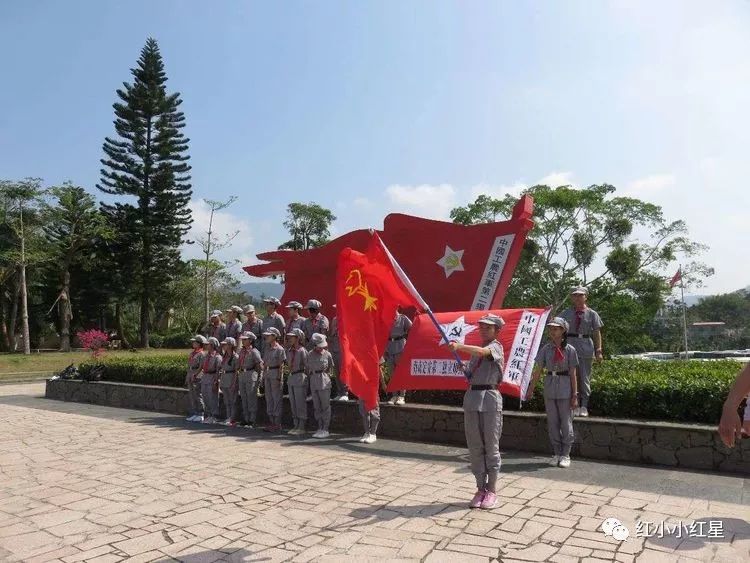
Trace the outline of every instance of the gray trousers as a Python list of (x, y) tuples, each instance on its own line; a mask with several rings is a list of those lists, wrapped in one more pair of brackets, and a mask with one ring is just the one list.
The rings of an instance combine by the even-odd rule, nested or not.
[(334, 365), (336, 373), (336, 386), (338, 396), (348, 394), (348, 387), (345, 382), (341, 378), (341, 356), (340, 352), (331, 352)]
[(204, 405), (201, 396), (201, 383), (200, 379), (196, 380), (194, 376), (190, 375), (186, 377), (186, 386), (188, 390), (188, 394), (190, 409), (189, 415), (204, 415)]
[(545, 405), (549, 435), (554, 454), (558, 456), (569, 456), (574, 439), (573, 422), (572, 411), (570, 405), (570, 398), (563, 399), (545, 399)]
[(281, 425), (283, 403), (282, 399), (283, 383), (280, 379), (280, 372), (277, 370), (272, 370), (267, 373), (265, 377), (265, 394), (267, 413), (271, 424), (276, 425)]
[(222, 386), (221, 391), (225, 408), (226, 418), (230, 420), (236, 420), (236, 406), (238, 390), (236, 386)]
[(219, 417), (219, 407), (218, 388), (215, 384), (218, 376), (217, 374), (203, 374), (201, 382), (201, 394), (205, 407), (205, 415), (207, 415), (215, 418)]
[(579, 356), (579, 364), (577, 369), (579, 404), (579, 406), (588, 408), (588, 404), (591, 391), (591, 379), (593, 358), (585, 358)]
[(240, 372), (239, 377), (239, 391), (241, 399), (244, 423), (255, 424), (258, 408), (258, 399), (257, 394), (259, 383), (259, 377), (257, 372), (254, 371), (250, 372)]
[(364, 401), (359, 400), (359, 408), (363, 423), (364, 433), (369, 434), (376, 435), (380, 419), (380, 410), (378, 405), (371, 411), (365, 411)]
[(307, 418), (307, 409), (306, 396), (307, 384), (306, 380), (303, 384), (298, 386), (288, 386), (289, 400), (295, 427), (299, 424), (302, 424)]
[(326, 389), (313, 391), (312, 393), (315, 417), (318, 425), (318, 430), (323, 430), (328, 431), (329, 429), (331, 418), (331, 410), (330, 401), (331, 389), (327, 387)]
[(499, 442), (502, 431), (502, 412), (494, 411), (485, 412), (471, 411), (464, 411), (464, 418), (465, 432), (469, 453), (471, 470), (475, 477), (478, 489), (490, 488), (494, 490), (496, 481), (501, 467), (501, 457), (499, 447)]
[[(401, 353), (397, 353), (391, 355), (387, 354), (385, 355), (386, 365), (388, 366), (390, 374), (392, 378), (401, 356)], [(405, 397), (406, 390), (399, 390), (393, 393), (392, 397)]]

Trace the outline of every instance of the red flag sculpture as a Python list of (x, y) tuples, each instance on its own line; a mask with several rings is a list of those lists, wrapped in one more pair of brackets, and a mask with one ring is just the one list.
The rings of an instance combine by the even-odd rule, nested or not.
[[(440, 343), (443, 339), (434, 325), (426, 315), (417, 315), (398, 365), (388, 385), (389, 392), (404, 389), (428, 389), (463, 390), (467, 388), (468, 382), (448, 347)], [(541, 341), (550, 309), (508, 309), (489, 311), (502, 317), (506, 323), (501, 330), (498, 339), (504, 348), (505, 366), (502, 383), (499, 388), (502, 393), (517, 397), (524, 396), (529, 383), (534, 361)], [(487, 311), (437, 312), (435, 316), (449, 339), (470, 345), (481, 346), (477, 322)], [(467, 365), (470, 356), (461, 355)]]
[[(383, 231), (378, 233), (395, 258), (424, 299), (436, 311), (451, 311), (500, 308), (512, 277), (528, 232), (532, 227), (533, 199), (529, 196), (523, 196), (516, 205), (509, 221), (467, 226), (392, 213), (385, 218)], [(321, 247), (304, 251), (275, 251), (259, 254), (258, 258), (269, 263), (244, 267), (245, 271), (252, 276), (284, 275), (285, 283), (283, 301), (296, 300), (304, 303), (310, 298), (321, 299), (325, 313), (331, 314), (331, 307), (336, 300), (335, 272), (339, 254), (345, 247), (364, 253), (372, 237), (367, 230), (357, 230), (342, 236)]]

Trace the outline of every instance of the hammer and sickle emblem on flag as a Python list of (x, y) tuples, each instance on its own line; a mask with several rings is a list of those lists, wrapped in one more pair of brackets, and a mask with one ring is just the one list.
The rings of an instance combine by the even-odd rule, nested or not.
[(368, 288), (367, 283), (363, 282), (361, 271), (358, 269), (352, 269), (347, 277), (345, 288), (348, 297), (351, 297), (356, 294), (364, 297), (364, 311), (377, 310), (376, 301), (377, 303), (377, 298), (371, 296)]

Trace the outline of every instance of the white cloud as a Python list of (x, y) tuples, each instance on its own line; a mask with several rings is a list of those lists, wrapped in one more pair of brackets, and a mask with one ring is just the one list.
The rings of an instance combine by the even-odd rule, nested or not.
[(485, 195), (499, 199), (509, 194), (519, 198), (519, 195), (530, 186), (522, 182), (518, 182), (512, 185), (501, 185), (479, 184), (474, 186), (469, 189), (472, 201), (476, 199), (479, 195)]
[(386, 190), (386, 194), (392, 206), (389, 212), (411, 212), (424, 217), (436, 219), (447, 219), (451, 210), (457, 205), (456, 189), (450, 184), (433, 185), (423, 184), (414, 186), (404, 185), (391, 185)]
[(625, 193), (630, 196), (648, 196), (674, 186), (675, 184), (675, 176), (672, 174), (656, 174), (634, 180), (626, 185), (625, 189)]
[(545, 176), (538, 181), (537, 184), (542, 185), (546, 185), (552, 188), (560, 186), (574, 185), (572, 179), (573, 173), (568, 171), (563, 172), (553, 172)]

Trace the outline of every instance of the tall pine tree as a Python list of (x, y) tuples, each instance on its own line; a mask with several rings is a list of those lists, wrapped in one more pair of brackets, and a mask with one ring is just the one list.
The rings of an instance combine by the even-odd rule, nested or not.
[(135, 199), (103, 205), (104, 212), (112, 218), (112, 223), (121, 225), (122, 239), (133, 241), (131, 252), (137, 254), (136, 259), (124, 255), (122, 267), (134, 264), (127, 277), (133, 281), (133, 289), (140, 303), (140, 345), (148, 348), (150, 312), (155, 292), (167, 285), (180, 258), (179, 247), (192, 221), (188, 204), (192, 195), (187, 151), (189, 141), (181, 131), (185, 124), (184, 114), (178, 108), (182, 102), (179, 93), (167, 94), (163, 61), (156, 40), (149, 38), (141, 52), (136, 68), (130, 70), (135, 80), (116, 92), (121, 101), (114, 103), (116, 139), (106, 137), (103, 148), (107, 158), (102, 159), (101, 180), (97, 187), (105, 193), (120, 196), (130, 196)]

